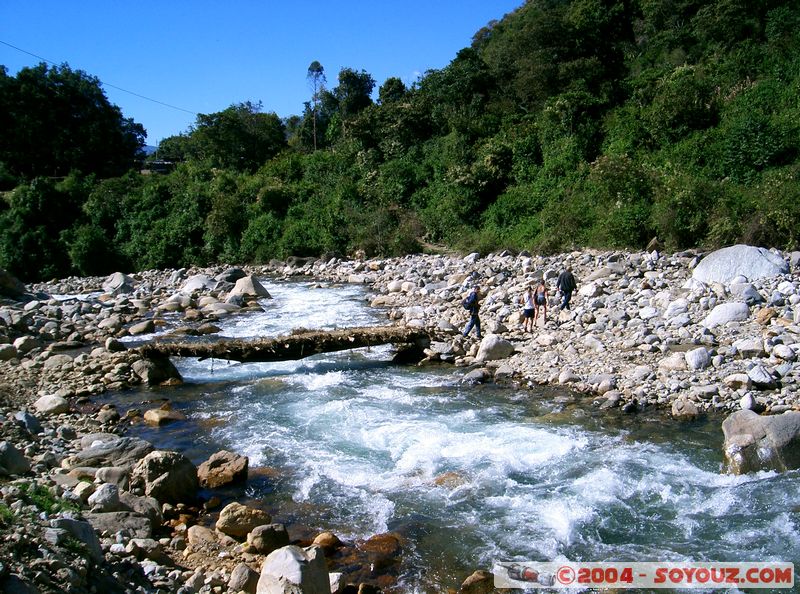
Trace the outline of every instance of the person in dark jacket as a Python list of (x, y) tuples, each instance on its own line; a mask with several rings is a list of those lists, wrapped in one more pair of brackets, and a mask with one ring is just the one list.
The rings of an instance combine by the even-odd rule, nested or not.
[(481, 340), (481, 332), (479, 316), (479, 311), (480, 307), (478, 286), (474, 286), (469, 295), (463, 302), (464, 307), (470, 312), (470, 318), (464, 331), (463, 336), (467, 336), (474, 326), (477, 331), (477, 338)]
[(564, 271), (561, 272), (557, 280), (557, 290), (561, 293), (562, 297), (561, 309), (570, 309), (569, 306), (572, 294), (577, 287), (577, 284), (574, 276), (571, 271), (571, 268), (567, 267)]

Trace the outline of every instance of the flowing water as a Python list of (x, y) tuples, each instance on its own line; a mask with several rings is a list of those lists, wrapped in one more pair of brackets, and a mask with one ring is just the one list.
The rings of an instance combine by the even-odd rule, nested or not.
[[(274, 512), (276, 520), (332, 532), (352, 540), (392, 530), (404, 537), (403, 591), (432, 592), (456, 586), (476, 568), (490, 568), (495, 561), (705, 561), (800, 561), (800, 472), (760, 473), (736, 477), (721, 473), (721, 418), (676, 425), (657, 413), (632, 416), (594, 410), (583, 398), (555, 389), (524, 390), (491, 386), (460, 386), (457, 369), (450, 367), (400, 367), (391, 365), (388, 347), (315, 356), (299, 362), (245, 365), (220, 361), (176, 360), (187, 385), (154, 394), (168, 397), (190, 420), (161, 429), (138, 428), (140, 434), (162, 447), (182, 450), (198, 464), (221, 447), (249, 456), (251, 466), (272, 469), (248, 483), (245, 495)], [(386, 323), (382, 312), (367, 307), (361, 287), (316, 287), (310, 283), (265, 283), (275, 299), (263, 301), (265, 312), (223, 321), (223, 336), (273, 336), (299, 328), (329, 328)], [(114, 396), (118, 404), (126, 408), (148, 393), (136, 392)]]

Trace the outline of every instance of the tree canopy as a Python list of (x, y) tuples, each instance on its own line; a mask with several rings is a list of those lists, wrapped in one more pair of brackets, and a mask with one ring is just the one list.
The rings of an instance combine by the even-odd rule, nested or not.
[[(0, 243), (0, 264), (25, 278), (46, 274), (199, 264), (223, 261), (262, 262), (270, 258), (361, 250), (369, 254), (402, 254), (438, 243), (465, 250), (558, 250), (576, 247), (642, 248), (655, 236), (669, 249), (743, 242), (787, 249), (800, 249), (800, 103), (800, 4), (786, 0), (528, 0), (516, 10), (486, 25), (444, 68), (428, 71), (410, 84), (391, 76), (379, 86), (366, 70), (341, 68), (333, 88), (326, 88), (322, 64), (314, 60), (306, 73), (312, 95), (301, 113), (282, 120), (249, 101), (200, 117), (189, 131), (161, 142), (158, 156), (180, 162), (168, 175), (107, 177), (108, 170), (88, 169), (84, 163), (98, 163), (96, 137), (44, 150), (21, 128), (1, 140), (0, 179), (23, 182), (0, 203), (0, 228), (13, 230)], [(54, 72), (42, 66), (14, 77), (0, 76), (0, 116), (5, 126), (20, 109), (29, 130), (56, 129), (74, 104), (79, 114), (104, 99), (96, 80), (63, 67)], [(85, 95), (63, 103), (47, 79), (65, 77)], [(45, 212), (62, 199), (70, 216), (54, 219)], [(140, 129), (110, 108), (117, 130)], [(76, 170), (68, 183), (43, 182), (34, 176), (64, 175)], [(24, 95), (43, 108), (25, 112), (17, 99)], [(121, 152), (109, 162), (124, 170)], [(50, 238), (38, 249), (36, 236)], [(62, 138), (61, 130), (49, 130), (52, 138)], [(67, 258), (49, 258), (60, 250)]]
[(134, 166), (144, 144), (145, 130), (141, 125), (124, 116), (118, 107), (109, 103), (99, 80), (79, 70), (72, 70), (66, 65), (50, 67), (43, 63), (35, 67), (23, 68), (14, 77), (8, 76), (6, 68), (0, 68), (0, 127), (4, 131), (0, 136), (0, 167), (5, 175), (14, 179), (31, 179), (37, 176), (64, 176), (73, 171), (108, 177), (120, 175)]

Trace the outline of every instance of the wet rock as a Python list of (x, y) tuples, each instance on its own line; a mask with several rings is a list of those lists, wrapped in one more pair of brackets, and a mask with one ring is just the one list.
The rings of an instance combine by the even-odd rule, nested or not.
[(161, 357), (153, 359), (139, 359), (133, 363), (132, 368), (136, 375), (140, 377), (142, 381), (148, 385), (156, 385), (175, 380), (181, 381), (182, 379), (179, 373), (168, 357)]
[(491, 594), (494, 590), (494, 577), (492, 573), (484, 570), (477, 570), (466, 579), (461, 585), (459, 590), (459, 594)]
[(137, 463), (132, 472), (130, 478), (131, 490), (152, 497), (163, 503), (173, 503), (189, 501), (193, 500), (199, 487), (197, 476), (197, 468), (188, 458), (178, 452), (162, 451), (155, 451), (150, 453)]
[(400, 537), (396, 534), (392, 533), (383, 533), (371, 537), (365, 541), (358, 543), (357, 548), (366, 555), (374, 571), (381, 571), (399, 563), (399, 556), (402, 550), (402, 545)]
[(185, 420), (186, 416), (181, 412), (173, 409), (168, 404), (158, 408), (145, 411), (143, 418), (146, 423), (153, 426), (162, 426), (172, 422)]
[(461, 378), (461, 383), (470, 384), (479, 384), (484, 382), (492, 376), (491, 372), (485, 368), (478, 368), (470, 371)]
[(783, 471), (800, 467), (800, 412), (789, 411), (778, 415), (762, 416), (750, 410), (741, 410), (733, 413), (723, 421), (722, 428), (725, 440), (723, 448), (726, 463), (730, 472), (734, 474), (744, 474), (761, 470), (774, 470)]
[(693, 420), (697, 418), (699, 414), (699, 411), (695, 403), (684, 397), (679, 397), (673, 401), (671, 411), (673, 418), (680, 420)]
[(96, 415), (98, 422), (103, 423), (114, 423), (120, 420), (120, 416), (119, 412), (114, 405), (107, 404), (102, 407), (100, 411)]
[(155, 325), (153, 320), (147, 320), (140, 322), (133, 325), (128, 329), (129, 335), (136, 336), (144, 334), (149, 334), (155, 332)]
[(319, 546), (328, 554), (342, 546), (341, 540), (332, 532), (327, 531), (321, 533), (315, 537), (312, 544)]
[(238, 280), (233, 288), (229, 293), (227, 299), (232, 297), (239, 296), (262, 298), (266, 298), (271, 299), (272, 297), (266, 288), (253, 276), (246, 276)]
[(247, 457), (228, 451), (223, 450), (215, 453), (198, 467), (198, 478), (202, 487), (210, 488), (214, 488), (228, 484), (245, 480), (247, 476), (249, 462)]

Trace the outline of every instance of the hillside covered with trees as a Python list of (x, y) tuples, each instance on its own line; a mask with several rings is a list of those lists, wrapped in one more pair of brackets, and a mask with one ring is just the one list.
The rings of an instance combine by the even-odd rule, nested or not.
[(235, 103), (220, 113), (202, 114), (185, 134), (162, 140), (157, 157), (177, 164), (169, 173), (144, 175), (139, 172), (144, 130), (107, 102), (97, 79), (65, 66), (24, 68), (13, 78), (0, 68), (0, 191), (0, 265), (24, 279), (225, 262), (264, 262), (270, 258), (331, 252), (397, 255), (434, 243), (465, 250), (525, 249), (544, 252), (584, 246), (641, 248), (655, 236), (668, 249), (744, 242), (788, 249), (800, 248), (800, 6), (785, 0), (529, 0), (517, 10), (481, 29), (444, 69), (427, 72), (409, 88), (397, 77), (378, 85), (369, 73), (351, 67), (327, 74), (322, 56), (308, 67), (309, 99), (302, 114), (283, 119), (252, 102)]

